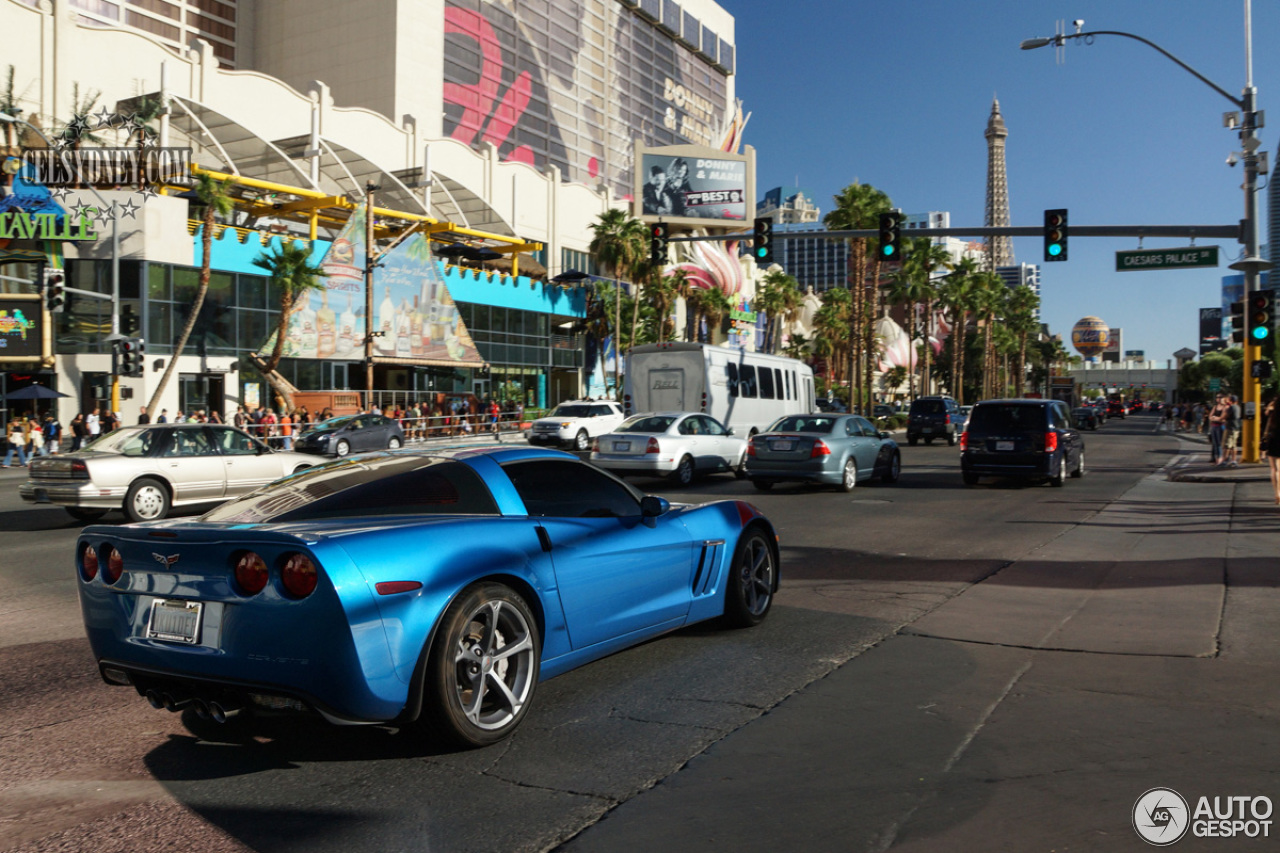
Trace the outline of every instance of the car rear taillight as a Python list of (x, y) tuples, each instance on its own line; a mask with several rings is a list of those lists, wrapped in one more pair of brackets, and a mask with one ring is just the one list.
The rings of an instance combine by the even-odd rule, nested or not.
[(243, 552), (236, 561), (234, 571), (236, 583), (240, 590), (247, 595), (255, 595), (260, 592), (266, 587), (269, 577), (268, 567), (264, 559), (259, 555), (253, 552)]
[(660, 449), (658, 441), (655, 437), (649, 437), (646, 448), (646, 455), (651, 453), (655, 454), (660, 453)]
[(1055, 452), (1058, 448), (1058, 433), (1051, 431), (1045, 434), (1044, 445), (1045, 452)]
[(755, 457), (757, 454), (756, 441), (757, 440), (753, 439), (747, 443), (746, 452), (748, 456)]
[(315, 590), (318, 579), (317, 569), (312, 561), (305, 554), (293, 553), (286, 559), (281, 574), (281, 580), (287, 592), (295, 598), (303, 598), (309, 595)]
[(110, 546), (103, 546), (103, 553), (100, 562), (104, 582), (108, 584), (114, 584), (121, 576), (123, 572), (123, 560), (118, 550)]
[(821, 439), (816, 440), (811, 450), (810, 458), (831, 455), (831, 449)]
[(959, 442), (960, 444), (960, 448), (962, 452), (968, 449), (968, 437), (967, 430), (961, 433)]
[(948, 425), (952, 423), (951, 417), (949, 413), (944, 416), (944, 421), (943, 423)]
[(97, 576), (99, 569), (98, 557), (95, 549), (90, 545), (86, 545), (81, 553), (80, 568), (83, 579), (87, 581), (91, 581)]
[(70, 474), (73, 479), (89, 479), (89, 474), (87, 464), (84, 460), (77, 459), (72, 461)]
[(593, 453), (598, 453), (600, 449), (599, 442), (599, 438), (597, 437), (592, 439), (590, 448)]

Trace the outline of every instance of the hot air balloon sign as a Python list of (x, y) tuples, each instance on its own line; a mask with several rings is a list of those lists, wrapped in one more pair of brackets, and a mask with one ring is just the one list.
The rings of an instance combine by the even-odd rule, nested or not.
[(1089, 316), (1081, 319), (1075, 324), (1072, 330), (1072, 345), (1083, 357), (1090, 358), (1098, 356), (1106, 349), (1110, 338), (1110, 328), (1107, 323), (1097, 317)]

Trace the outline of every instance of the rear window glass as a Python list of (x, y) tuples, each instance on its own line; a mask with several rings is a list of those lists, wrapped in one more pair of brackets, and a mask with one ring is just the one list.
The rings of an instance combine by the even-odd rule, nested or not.
[(912, 403), (910, 411), (911, 415), (941, 415), (946, 413), (946, 407), (944, 402), (940, 400), (917, 400)]
[(572, 418), (587, 417), (591, 411), (592, 407), (582, 404), (562, 404), (553, 410), (549, 417)]
[(1047, 422), (1045, 406), (1010, 403), (1010, 404), (977, 405), (968, 417), (968, 429), (973, 430), (1004, 431), (1044, 431)]
[(663, 433), (668, 430), (676, 418), (672, 416), (641, 415), (633, 417), (625, 421), (617, 428), (616, 432)]
[(830, 433), (837, 419), (809, 416), (789, 416), (780, 419), (769, 428), (769, 432), (793, 432)]
[(222, 505), (201, 517), (204, 521), (236, 523), (285, 522), (376, 515), (498, 515), (499, 511), (486, 485), (470, 466), (453, 460), (418, 457), (390, 456), (385, 458), (354, 459), (317, 467), (276, 482), (255, 492)]

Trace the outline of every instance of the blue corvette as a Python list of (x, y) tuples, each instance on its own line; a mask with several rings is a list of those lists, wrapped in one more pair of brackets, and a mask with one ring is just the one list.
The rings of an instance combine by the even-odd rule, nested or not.
[(434, 453), (395, 451), (358, 456), (295, 474), (194, 519), (85, 528), (76, 551), (80, 599), (89, 641), (107, 683), (132, 686), (156, 707), (186, 709), (221, 722), (238, 713), (310, 712), (340, 724), (417, 722), (461, 744), (485, 745), (509, 735), (527, 713), (538, 682), (671, 630), (715, 617), (732, 626), (754, 626), (766, 617), (778, 585), (780, 564), (775, 530), (756, 508), (740, 500), (674, 506), (558, 450), (485, 448)]

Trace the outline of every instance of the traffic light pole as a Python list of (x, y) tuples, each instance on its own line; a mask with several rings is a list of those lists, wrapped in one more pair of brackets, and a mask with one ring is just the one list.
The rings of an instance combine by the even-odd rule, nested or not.
[[(1220, 238), (1243, 242), (1242, 223), (1226, 225), (1103, 225), (1090, 226), (1071, 224), (1072, 237), (1145, 237)], [(910, 236), (939, 237), (1041, 237), (1044, 233), (1044, 226), (971, 226), (973, 227), (910, 228)], [(852, 230), (826, 231), (773, 232), (772, 239), (779, 240), (812, 238), (816, 235), (832, 238), (880, 238), (879, 229), (856, 229)], [(753, 235), (749, 231), (724, 235), (672, 236), (670, 242), (750, 241)]]

